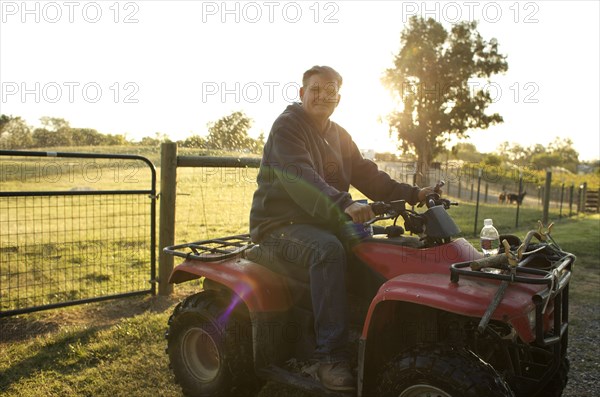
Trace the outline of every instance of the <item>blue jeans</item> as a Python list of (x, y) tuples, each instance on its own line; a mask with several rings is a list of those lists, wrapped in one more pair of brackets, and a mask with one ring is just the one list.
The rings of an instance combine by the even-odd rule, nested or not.
[(290, 224), (279, 228), (270, 233), (260, 244), (263, 250), (268, 250), (271, 255), (279, 261), (294, 266), (304, 267), (309, 272), (312, 304), (314, 316), (314, 326), (316, 338), (315, 358), (324, 363), (331, 363), (349, 359), (348, 344), (348, 323), (346, 285), (346, 254), (343, 243), (331, 232), (311, 225), (301, 224)]

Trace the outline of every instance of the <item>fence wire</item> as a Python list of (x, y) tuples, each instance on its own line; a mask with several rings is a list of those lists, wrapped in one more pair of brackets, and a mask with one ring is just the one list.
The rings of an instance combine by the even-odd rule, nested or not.
[[(36, 173), (14, 174), (15, 164), (30, 171), (33, 161), (29, 157), (21, 164), (19, 158), (0, 156), (0, 175), (2, 184), (0, 191), (0, 317), (50, 308), (137, 294), (154, 292), (154, 203), (155, 199), (154, 186), (146, 190), (118, 190), (123, 181), (112, 179), (109, 187), (96, 179), (93, 187), (80, 185), (73, 177), (69, 179), (75, 185), (67, 190), (62, 184), (57, 191), (50, 189), (57, 186), (43, 181), (35, 182)], [(101, 170), (107, 170), (113, 160), (86, 158), (82, 163), (94, 164)], [(149, 180), (137, 179), (138, 183), (149, 183), (155, 179), (152, 167)], [(57, 181), (61, 173), (56, 172), (53, 177)], [(55, 170), (65, 169), (55, 165)], [(46, 159), (36, 160), (43, 163)]]

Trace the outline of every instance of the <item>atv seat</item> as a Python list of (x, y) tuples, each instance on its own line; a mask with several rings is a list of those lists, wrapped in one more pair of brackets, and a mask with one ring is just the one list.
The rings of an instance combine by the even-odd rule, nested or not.
[(308, 269), (286, 261), (275, 258), (266, 250), (262, 248), (259, 244), (255, 244), (244, 252), (246, 259), (264, 266), (277, 273), (292, 279), (293, 280), (301, 283), (308, 284), (310, 280)]

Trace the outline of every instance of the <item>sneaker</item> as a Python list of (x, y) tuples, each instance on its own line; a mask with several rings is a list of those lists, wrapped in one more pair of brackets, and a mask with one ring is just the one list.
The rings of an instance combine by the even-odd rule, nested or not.
[(356, 380), (351, 371), (349, 365), (346, 361), (339, 361), (341, 362), (329, 363), (321, 363), (317, 371), (318, 378), (324, 387), (330, 390), (339, 391), (354, 391), (356, 388)]

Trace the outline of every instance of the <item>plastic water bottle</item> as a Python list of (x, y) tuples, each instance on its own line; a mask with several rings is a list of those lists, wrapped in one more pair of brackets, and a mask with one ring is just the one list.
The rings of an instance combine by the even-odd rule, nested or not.
[(499, 243), (499, 234), (497, 230), (493, 225), (492, 219), (484, 219), (484, 226), (481, 231), (480, 235), (482, 252), (486, 257), (495, 255), (498, 253)]

